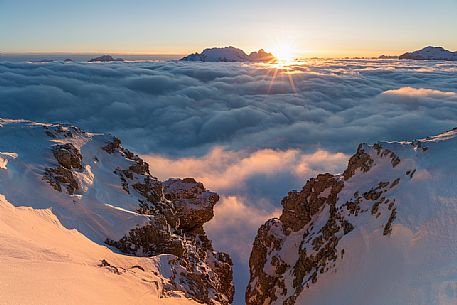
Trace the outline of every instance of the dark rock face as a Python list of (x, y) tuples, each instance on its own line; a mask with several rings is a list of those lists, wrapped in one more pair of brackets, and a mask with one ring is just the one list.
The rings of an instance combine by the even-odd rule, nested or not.
[(113, 58), (112, 56), (108, 55), (101, 55), (103, 56), (96, 57), (89, 60), (89, 62), (121, 62), (125, 60), (121, 58)]
[(77, 181), (74, 176), (71, 170), (61, 166), (54, 168), (49, 168), (45, 169), (45, 172), (43, 176), (43, 180), (47, 182), (57, 191), (62, 192), (64, 187), (69, 195), (73, 195), (77, 191), (79, 190), (79, 186)]
[[(65, 188), (69, 195), (74, 195), (80, 188), (77, 180), (75, 176), (75, 172), (82, 170), (82, 156), (78, 149), (71, 143), (65, 143), (67, 144), (55, 145), (52, 149), (52, 153), (59, 166), (52, 168), (46, 168), (42, 179), (47, 182), (56, 190), (60, 192)], [(71, 138), (76, 134), (83, 134), (79, 129), (61, 125), (58, 125), (50, 127), (45, 126), (46, 133), (49, 137), (62, 139)]]
[[(287, 291), (282, 275), (291, 267), (295, 276), (294, 283), (294, 294), (287, 299), (287, 304), (293, 304), (296, 298), (303, 288), (301, 284), (307, 276), (306, 281), (315, 282), (317, 278), (317, 272), (324, 270), (329, 262), (335, 260), (337, 256), (335, 248), (338, 242), (337, 233), (352, 230), (349, 223), (338, 212), (336, 208), (337, 195), (341, 190), (344, 184), (342, 180), (330, 174), (323, 174), (309, 180), (300, 192), (291, 192), (282, 200), (283, 212), (278, 222), (273, 220), (261, 227), (255, 241), (250, 260), (251, 280), (257, 279), (256, 287), (249, 286), (246, 293), (246, 303), (251, 304), (264, 304), (269, 300), (269, 304), (277, 299), (277, 293), (286, 295)], [(271, 263), (276, 269), (275, 274), (266, 274), (263, 270), (267, 260), (268, 253), (280, 250), (286, 236), (294, 232), (298, 232), (311, 222), (312, 217), (320, 212), (325, 206), (329, 207), (330, 214), (326, 224), (312, 241), (314, 250), (318, 253), (310, 255), (305, 251), (300, 250), (298, 260), (294, 266), (287, 265), (279, 255), (271, 256)], [(279, 231), (280, 235), (273, 233), (271, 231)], [(262, 293), (259, 293), (259, 286)]]
[(55, 158), (61, 166), (67, 169), (82, 169), (82, 156), (76, 147), (70, 143), (61, 145), (57, 145), (53, 147), (53, 154)]
[[(312, 216), (319, 212), (325, 204), (336, 204), (336, 196), (344, 184), (331, 174), (323, 174), (309, 180), (304, 187), (302, 191), (298, 192), (289, 192), (288, 196), (284, 198), (282, 202), (283, 208), (283, 212), (280, 218), (281, 222), (289, 229), (293, 232), (300, 230), (306, 224), (310, 221)], [(326, 190), (329, 190), (329, 195), (322, 197), (319, 195)]]
[(213, 215), (213, 208), (219, 199), (217, 194), (206, 190), (203, 185), (192, 178), (178, 179), (170, 179), (162, 183), (156, 178), (151, 176), (146, 162), (121, 146), (119, 140), (114, 138), (112, 142), (106, 144), (103, 148), (107, 153), (117, 153), (132, 161), (128, 168), (119, 168), (114, 172), (119, 176), (122, 187), (127, 193), (138, 197), (139, 204), (137, 212), (151, 217), (146, 225), (135, 228), (118, 241), (107, 240), (106, 243), (117, 248), (123, 252), (134, 255), (149, 256), (164, 254), (170, 254), (176, 257), (168, 262), (172, 272), (171, 284), (165, 287), (170, 290), (180, 290), (185, 292), (187, 296), (206, 304), (230, 304), (233, 300), (234, 290), (232, 278), (232, 263), (230, 258), (227, 254), (215, 251), (203, 228), (203, 224), (212, 219)]
[(107, 244), (114, 246), (125, 253), (143, 256), (152, 256), (162, 254), (171, 254), (181, 258), (184, 253), (184, 242), (176, 235), (171, 233), (169, 229), (169, 224), (164, 216), (160, 215), (153, 218), (151, 220), (148, 224), (131, 230), (128, 234), (118, 241), (107, 240)]
[(370, 169), (374, 162), (370, 155), (364, 152), (363, 145), (359, 145), (359, 146), (356, 153), (350, 158), (347, 169), (344, 171), (343, 176), (345, 180), (347, 180), (353, 176), (357, 170), (359, 170), (363, 172), (367, 172)]
[(396, 216), (395, 198), (389, 198), (389, 191), (398, 186), (402, 179), (412, 179), (413, 168), (402, 175), (406, 178), (399, 177), (390, 181), (380, 181), (370, 188), (343, 195), (345, 199), (341, 201), (340, 197), (347, 183), (357, 174), (362, 175), (371, 171), (378, 161), (393, 169), (402, 161), (394, 152), (384, 148), (379, 143), (372, 146), (361, 145), (350, 159), (347, 168), (342, 175), (321, 174), (307, 182), (301, 191), (290, 192), (282, 201), (283, 211), (279, 219), (271, 219), (261, 226), (255, 239), (250, 258), (250, 280), (246, 292), (246, 304), (251, 305), (282, 304), (287, 305), (296, 304), (297, 297), (306, 289), (318, 282), (320, 275), (335, 270), (337, 261), (344, 259), (344, 249), (339, 250), (338, 246), (341, 240), (355, 229), (358, 217), (370, 214), (374, 222), (379, 220), (383, 235), (390, 235)]
[(169, 179), (163, 183), (165, 198), (173, 202), (179, 220), (179, 224), (178, 228), (185, 231), (201, 231), (203, 224), (212, 219), (214, 215), (213, 210), (214, 205), (219, 201), (219, 196), (215, 193), (207, 191), (202, 184), (197, 182), (192, 178), (187, 178), (183, 179)]

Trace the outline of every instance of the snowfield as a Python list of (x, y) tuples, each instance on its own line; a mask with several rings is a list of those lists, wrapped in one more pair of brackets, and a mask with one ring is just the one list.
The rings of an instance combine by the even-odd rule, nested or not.
[[(161, 279), (157, 275), (159, 261), (155, 258), (142, 258), (118, 254), (105, 247), (94, 243), (77, 231), (64, 228), (50, 209), (39, 210), (28, 207), (15, 207), (0, 195), (0, 305), (34, 305), (38, 304), (59, 305), (77, 305), (86, 304), (97, 305), (156, 304), (160, 305), (173, 304), (189, 305), (198, 303), (185, 298), (160, 298)], [(119, 275), (114, 268), (100, 266), (102, 259), (119, 269)], [(141, 266), (142, 270), (134, 266)]]

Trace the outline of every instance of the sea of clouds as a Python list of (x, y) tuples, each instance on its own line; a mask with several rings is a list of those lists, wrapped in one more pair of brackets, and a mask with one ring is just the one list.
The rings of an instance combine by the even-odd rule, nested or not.
[(193, 176), (221, 195), (221, 202), (216, 206), (215, 217), (206, 227), (217, 248), (230, 252), (236, 264), (237, 303), (242, 304), (242, 297), (248, 274), (247, 264), (251, 243), (258, 227), (268, 218), (278, 216), (281, 210), (280, 201), (290, 190), (301, 188), (307, 179), (321, 172), (341, 172), (359, 143), (386, 140), (411, 140), (439, 133), (457, 126), (457, 64), (442, 62), (417, 62), (386, 60), (311, 60), (286, 67), (236, 63), (145, 62), (98, 64), (76, 63), (0, 63), (0, 117), (29, 119), (44, 122), (68, 122), (90, 131), (110, 132), (121, 138), (125, 146), (141, 154), (150, 164), (152, 174), (161, 178)]

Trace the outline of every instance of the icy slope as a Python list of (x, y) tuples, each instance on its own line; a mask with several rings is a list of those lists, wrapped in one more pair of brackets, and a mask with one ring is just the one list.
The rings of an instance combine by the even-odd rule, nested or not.
[(380, 143), (370, 146), (360, 145), (355, 155), (350, 159), (347, 170), (341, 175), (324, 174), (308, 181), (302, 190), (291, 192), (283, 200), (283, 212), (280, 218), (270, 220), (259, 229), (250, 258), (251, 279), (246, 293), (247, 304), (369, 305), (434, 305), (457, 304), (457, 158), (457, 131), (453, 130), (441, 135), (413, 142), (389, 143)]
[[(161, 298), (162, 278), (157, 273), (160, 263), (159, 257), (153, 259), (127, 256), (114, 253), (107, 248), (94, 243), (75, 230), (69, 230), (63, 227), (51, 210), (37, 210), (26, 207), (14, 207), (0, 195), (0, 271), (0, 304), (46, 304), (50, 305), (73, 304), (111, 305), (140, 304), (198, 304), (186, 298)], [(101, 266), (102, 259), (114, 267)]]
[(403, 59), (424, 60), (440, 60), (453, 61), (457, 61), (457, 52), (451, 52), (441, 47), (435, 47), (429, 46), (417, 51), (411, 52), (406, 53), (400, 56), (399, 59)]
[(160, 294), (165, 297), (180, 294), (208, 304), (229, 304), (233, 295), (231, 261), (227, 254), (214, 251), (202, 225), (213, 217), (213, 208), (219, 198), (217, 194), (207, 191), (202, 184), (191, 178), (169, 180), (163, 183), (149, 174), (149, 165), (137, 156), (121, 146), (119, 140), (109, 135), (86, 133), (73, 126), (57, 124), (42, 124), (24, 121), (0, 120), (0, 192), (13, 206), (29, 206), (35, 209), (51, 209), (65, 228), (77, 230), (92, 241), (101, 245), (108, 244), (130, 255), (160, 257), (161, 263), (158, 272), (163, 279)]

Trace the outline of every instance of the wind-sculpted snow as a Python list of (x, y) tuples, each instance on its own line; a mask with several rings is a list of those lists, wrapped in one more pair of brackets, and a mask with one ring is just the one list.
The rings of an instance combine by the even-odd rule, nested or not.
[(300, 191), (291, 191), (282, 201), (283, 210), (280, 217), (271, 219), (259, 228), (250, 257), (251, 278), (246, 292), (246, 305), (280, 304), (284, 305), (303, 304), (317, 305), (336, 304), (347, 305), (392, 304), (444, 305), (457, 303), (457, 260), (454, 253), (457, 245), (457, 235), (455, 228), (457, 213), (455, 174), (457, 163), (453, 153), (457, 145), (457, 129), (439, 135), (411, 142), (380, 142), (373, 145), (361, 144), (350, 159), (346, 170), (341, 174), (321, 174), (309, 180)]
[(38, 304), (59, 305), (63, 304), (74, 305), (86, 304), (97, 305), (151, 305), (192, 305), (201, 304), (180, 295), (170, 298), (161, 298), (163, 287), (162, 277), (158, 272), (162, 257), (149, 258), (129, 256), (116, 253), (107, 248), (92, 242), (79, 232), (65, 228), (59, 221), (51, 209), (35, 209), (28, 207), (15, 207), (0, 194), (0, 267), (2, 271), (0, 275), (0, 292), (2, 304)]

